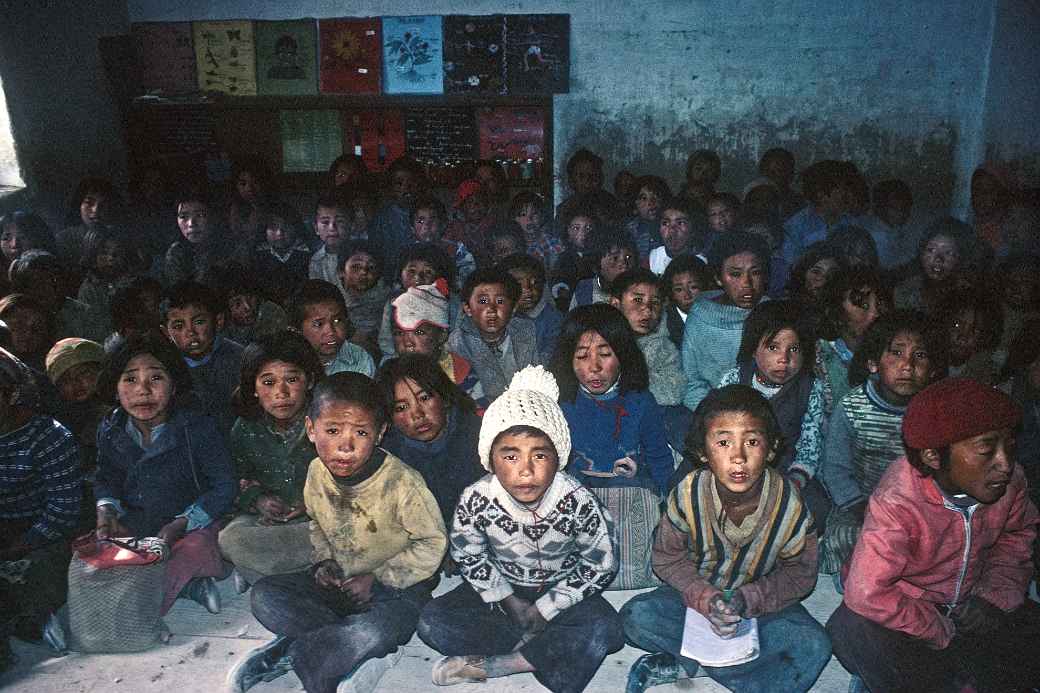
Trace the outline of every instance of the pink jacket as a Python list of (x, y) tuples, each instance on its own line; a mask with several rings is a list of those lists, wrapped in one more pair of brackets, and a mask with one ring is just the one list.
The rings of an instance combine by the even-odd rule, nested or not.
[(953, 607), (975, 594), (1007, 612), (1021, 606), (1032, 573), (1031, 552), (1039, 513), (1027, 497), (1025, 476), (1018, 464), (1004, 495), (992, 505), (978, 504), (963, 512), (948, 503), (932, 479), (921, 475), (904, 457), (891, 465), (870, 498), (860, 536), (846, 572), (844, 600), (848, 608), (882, 626), (908, 634), (941, 649), (947, 647), (956, 630), (949, 614)]

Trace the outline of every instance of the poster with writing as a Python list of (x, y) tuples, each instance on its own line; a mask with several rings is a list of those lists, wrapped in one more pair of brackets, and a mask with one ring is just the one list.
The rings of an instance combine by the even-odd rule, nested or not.
[(477, 113), (479, 140), (479, 159), (500, 159), (516, 161), (537, 160), (544, 157), (544, 131), (545, 115), (543, 109), (534, 107), (497, 107), (479, 109)]
[(167, 23), (136, 23), (131, 26), (142, 93), (152, 93), (165, 96), (184, 94), (197, 91), (198, 84), (194, 51), (192, 45), (192, 31), (190, 22)]
[(449, 93), (467, 93), (500, 94), (505, 93), (504, 52), (504, 19), (503, 15), (471, 16), (445, 16), (443, 25), (444, 47), (444, 92)]
[(284, 110), (279, 113), (282, 144), (283, 162), (282, 170), (287, 173), (306, 172), (325, 172), (335, 159), (343, 153), (343, 134), (339, 110)]
[(529, 15), (506, 15), (506, 87), (509, 94), (535, 94), (566, 93), (569, 89), (569, 54), (570, 16), (565, 14), (533, 14)]
[(476, 125), (473, 110), (465, 108), (431, 108), (412, 108), (405, 111), (405, 140), (408, 154), (419, 161), (440, 163), (474, 159), (476, 152)]
[(380, 18), (337, 18), (319, 20), (319, 83), (321, 93), (379, 94), (381, 85), (381, 59), (382, 53)]
[(343, 127), (345, 142), (344, 151), (361, 157), (370, 171), (385, 171), (394, 160), (404, 155), (406, 150), (406, 145), (403, 114), (399, 109), (364, 109), (343, 111)]
[(193, 23), (193, 36), (197, 68), (199, 89), (206, 92), (221, 92), (236, 96), (255, 96), (257, 92), (256, 85), (256, 60), (252, 21), (206, 21)]
[(317, 93), (317, 50), (316, 21), (312, 19), (286, 21), (256, 21), (257, 90), (259, 95), (311, 95)]
[(383, 66), (383, 89), (385, 94), (442, 94), (443, 87), (442, 16), (411, 16), (407, 17), (382, 17)]

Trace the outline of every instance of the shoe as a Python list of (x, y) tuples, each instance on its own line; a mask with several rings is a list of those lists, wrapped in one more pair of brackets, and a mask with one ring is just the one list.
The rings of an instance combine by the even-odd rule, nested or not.
[(42, 635), (43, 641), (57, 653), (61, 656), (67, 655), (68, 651), (66, 635), (60, 620), (56, 614), (52, 612), (43, 628)]
[(432, 668), (431, 677), (434, 684), (440, 686), (446, 686), (470, 682), (484, 682), (487, 678), (487, 674), (483, 667), (486, 661), (486, 657), (481, 655), (471, 655), (467, 656), (454, 656), (441, 658)]
[(625, 693), (643, 693), (647, 688), (668, 683), (673, 683), (687, 676), (672, 654), (666, 653), (645, 654), (638, 658), (631, 668), (628, 675)]
[(212, 614), (219, 614), (221, 610), (221, 600), (219, 590), (217, 586), (216, 581), (213, 577), (205, 577), (201, 578), (194, 578), (188, 582), (181, 592), (181, 596), (186, 597), (198, 603), (203, 606)]
[(249, 652), (229, 671), (226, 681), (226, 690), (235, 693), (243, 693), (260, 682), (268, 682), (287, 674), (292, 668), (292, 662), (287, 652), (294, 639), (284, 636), (280, 636), (264, 645)]
[(238, 594), (243, 594), (249, 590), (251, 585), (241, 573), (236, 568), (233, 572), (233, 583)]

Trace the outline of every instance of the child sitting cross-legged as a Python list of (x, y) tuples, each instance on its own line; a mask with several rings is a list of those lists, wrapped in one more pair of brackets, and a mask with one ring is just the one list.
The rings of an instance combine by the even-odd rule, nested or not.
[(319, 454), (310, 464), (303, 494), (313, 549), (311, 567), (298, 572), (261, 578), (252, 588), (252, 611), (259, 622), (279, 637), (254, 651), (233, 668), (228, 679), (230, 689), (243, 692), (258, 682), (294, 670), (308, 693), (331, 693), (365, 661), (387, 655), (412, 638), (422, 607), (429, 599), (448, 540), (438, 505), (419, 473), (379, 447), (387, 426), (386, 404), (376, 383), (357, 373), (339, 373), (326, 378), (315, 387), (305, 420), (307, 434)]
[(1015, 431), (1022, 413), (1009, 397), (979, 382), (951, 377), (927, 387), (910, 401), (901, 428), (907, 455), (890, 465), (868, 501), (863, 527), (846, 572), (844, 601), (827, 622), (837, 659), (873, 693), (901, 691), (1031, 691), (1040, 679), (1040, 661), (1033, 654), (1040, 637), (1040, 605), (1025, 596), (1033, 571), (1030, 557), (1039, 516), (1028, 496), (1025, 474), (1016, 460)]
[(813, 518), (796, 487), (772, 468), (782, 434), (767, 400), (748, 386), (736, 384), (710, 391), (696, 410), (685, 456), (704, 465), (687, 474), (668, 495), (666, 512), (658, 525), (653, 552), (653, 568), (666, 584), (657, 590), (634, 597), (620, 611), (628, 643), (652, 652), (636, 661), (629, 674), (627, 693), (641, 693), (648, 687), (695, 675), (700, 665), (680, 655), (687, 607), (707, 617), (715, 634), (724, 638), (733, 636), (743, 618), (758, 619), (759, 653), (755, 660), (727, 667), (704, 667), (709, 676), (733, 691), (809, 691), (830, 657), (830, 644), (822, 627), (799, 602), (811, 592), (816, 584), (817, 544)]
[(554, 379), (540, 367), (527, 367), (514, 377), (508, 389), (486, 410), (478, 441), (480, 461), (490, 473), (466, 489), (459, 501), (450, 538), (451, 554), (466, 582), (426, 605), (417, 632), (426, 643), (446, 656), (433, 666), (433, 683), (441, 685), (480, 681), (530, 671), (543, 686), (557, 693), (578, 693), (584, 689), (608, 653), (619, 650), (623, 643), (616, 613), (599, 592), (611, 582), (617, 566), (612, 520), (589, 490), (562, 471), (571, 452), (568, 425), (557, 402), (558, 392)]

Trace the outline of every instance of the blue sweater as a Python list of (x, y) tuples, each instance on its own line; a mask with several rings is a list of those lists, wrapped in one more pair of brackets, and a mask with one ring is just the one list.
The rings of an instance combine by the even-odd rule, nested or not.
[[(616, 391), (594, 398), (580, 389), (573, 402), (561, 401), (561, 406), (571, 432), (572, 450), (567, 471), (588, 486), (645, 486), (663, 494), (674, 467), (674, 459), (668, 447), (662, 410), (648, 391), (636, 391), (620, 394)], [(637, 461), (637, 474), (632, 480), (624, 477), (603, 478), (583, 474), (581, 470), (612, 471), (615, 461), (627, 456)]]
[(751, 311), (732, 305), (724, 305), (712, 300), (721, 295), (722, 291), (703, 292), (691, 308), (686, 321), (681, 352), (683, 370), (688, 381), (683, 403), (690, 411), (695, 411), (700, 402), (728, 371), (737, 366), (736, 359), (742, 336), (744, 322)]

